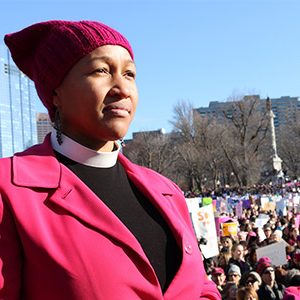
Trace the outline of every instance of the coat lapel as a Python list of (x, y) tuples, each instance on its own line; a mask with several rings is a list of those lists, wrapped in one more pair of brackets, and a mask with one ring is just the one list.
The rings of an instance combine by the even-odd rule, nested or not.
[(181, 246), (183, 234), (184, 234), (180, 216), (178, 215), (173, 203), (175, 200), (175, 187), (172, 189), (170, 188), (171, 182), (166, 183), (166, 179), (162, 177), (158, 180), (158, 175), (151, 170), (138, 166), (132, 163), (124, 156), (121, 153), (119, 156), (119, 160), (125, 169), (129, 178), (133, 183), (152, 203), (158, 210), (162, 215), (167, 222), (171, 229), (179, 245)]
[[(18, 154), (13, 157), (13, 183), (19, 186), (24, 186), (41, 189), (49, 189), (49, 197), (45, 203), (51, 210), (51, 206), (62, 209), (66, 212), (79, 220), (86, 225), (133, 250), (149, 266), (149, 262), (141, 246), (137, 240), (127, 228), (105, 204), (74, 174), (66, 167), (58, 162), (53, 152), (49, 134), (42, 145), (35, 146), (22, 153)], [(157, 180), (158, 175), (146, 169), (134, 165), (120, 153), (119, 159), (125, 170), (129, 178), (136, 186), (156, 207), (167, 221), (180, 247), (182, 247), (183, 227), (174, 207), (172, 203), (175, 192), (170, 187), (170, 183), (166, 184), (165, 179)]]
[(48, 135), (43, 144), (35, 146), (13, 157), (13, 183), (19, 186), (42, 189), (41, 190), (49, 189), (49, 196), (45, 203), (50, 208), (58, 208), (62, 210), (76, 218), (84, 224), (90, 227), (113, 240), (123, 244), (129, 247), (141, 257), (148, 261), (141, 246), (133, 235), (127, 228), (107, 206), (72, 172), (66, 167), (58, 162), (53, 152), (50, 140), (50, 135)]

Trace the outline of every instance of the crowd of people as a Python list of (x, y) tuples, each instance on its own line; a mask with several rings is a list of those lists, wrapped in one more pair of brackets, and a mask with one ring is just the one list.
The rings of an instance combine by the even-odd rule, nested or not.
[[(262, 209), (259, 202), (259, 197), (250, 197), (251, 201), (251, 207), (243, 210), (243, 214), (239, 218), (234, 214), (234, 210), (227, 215), (238, 223), (238, 235), (221, 236), (219, 239), (219, 256), (210, 258), (204, 258), (205, 266), (208, 275), (216, 284), (223, 300), (250, 300), (257, 299), (261, 300), (300, 299), (300, 243), (299, 224), (297, 224), (297, 208), (289, 209), (285, 215), (279, 214), (275, 210), (262, 213), (268, 214), (268, 221), (264, 224), (262, 228), (258, 228), (255, 221), (262, 212)], [(282, 241), (285, 243), (286, 254), (286, 264), (279, 265), (275, 265), (270, 258), (265, 256), (257, 259), (257, 249)], [(275, 192), (271, 187), (264, 186), (260, 191), (271, 193)], [(287, 192), (287, 187), (285, 186), (276, 191), (276, 193), (282, 194)], [(295, 186), (288, 188), (288, 192), (295, 192)], [(257, 189), (255, 195), (259, 194)]]

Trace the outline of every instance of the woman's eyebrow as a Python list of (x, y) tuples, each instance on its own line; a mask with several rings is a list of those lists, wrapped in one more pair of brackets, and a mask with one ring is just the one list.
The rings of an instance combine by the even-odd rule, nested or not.
[[(113, 63), (114, 59), (108, 56), (96, 56), (89, 59), (87, 63), (89, 62), (98, 61), (98, 60), (100, 61), (104, 61), (109, 63)], [(124, 61), (124, 63), (133, 65), (135, 68), (135, 64), (132, 59), (128, 59)]]

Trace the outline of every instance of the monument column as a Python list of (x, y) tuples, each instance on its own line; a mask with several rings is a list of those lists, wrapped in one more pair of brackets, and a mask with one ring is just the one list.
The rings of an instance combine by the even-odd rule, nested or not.
[(269, 117), (271, 133), (271, 141), (273, 153), (272, 156), (272, 165), (273, 169), (275, 172), (275, 178), (276, 182), (277, 182), (279, 178), (283, 178), (282, 164), (282, 160), (280, 158), (277, 153), (277, 148), (275, 131), (274, 120), (275, 116), (272, 110), (271, 101), (269, 97), (268, 97), (266, 101), (266, 106), (269, 113)]

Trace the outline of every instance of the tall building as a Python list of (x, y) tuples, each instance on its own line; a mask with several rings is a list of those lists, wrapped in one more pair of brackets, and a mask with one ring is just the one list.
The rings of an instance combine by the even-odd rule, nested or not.
[(11, 59), (8, 49), (1, 45), (0, 46), (0, 157), (4, 157), (11, 156), (13, 153), (21, 151), (36, 143), (37, 141), (36, 119), (34, 105), (38, 96), (37, 96), (33, 82), (19, 70)]
[[(273, 113), (275, 114), (274, 123), (275, 128), (278, 129), (281, 125), (285, 125), (289, 121), (296, 121), (297, 116), (300, 112), (300, 104), (299, 97), (284, 96), (284, 97), (269, 99), (271, 100), (272, 108)], [(212, 116), (220, 119), (224, 118), (224, 113), (228, 118), (233, 114), (232, 110), (234, 102), (230, 101), (226, 102), (214, 101), (210, 102), (208, 107), (200, 107), (193, 110), (201, 115)], [(244, 97), (244, 101), (248, 98), (255, 98), (259, 100), (259, 109), (262, 111), (266, 109), (266, 99), (261, 99), (259, 95), (250, 95)]]
[(42, 143), (46, 135), (51, 131), (52, 127), (52, 126), (48, 113), (37, 113), (36, 115), (37, 131), (37, 135), (38, 143)]

